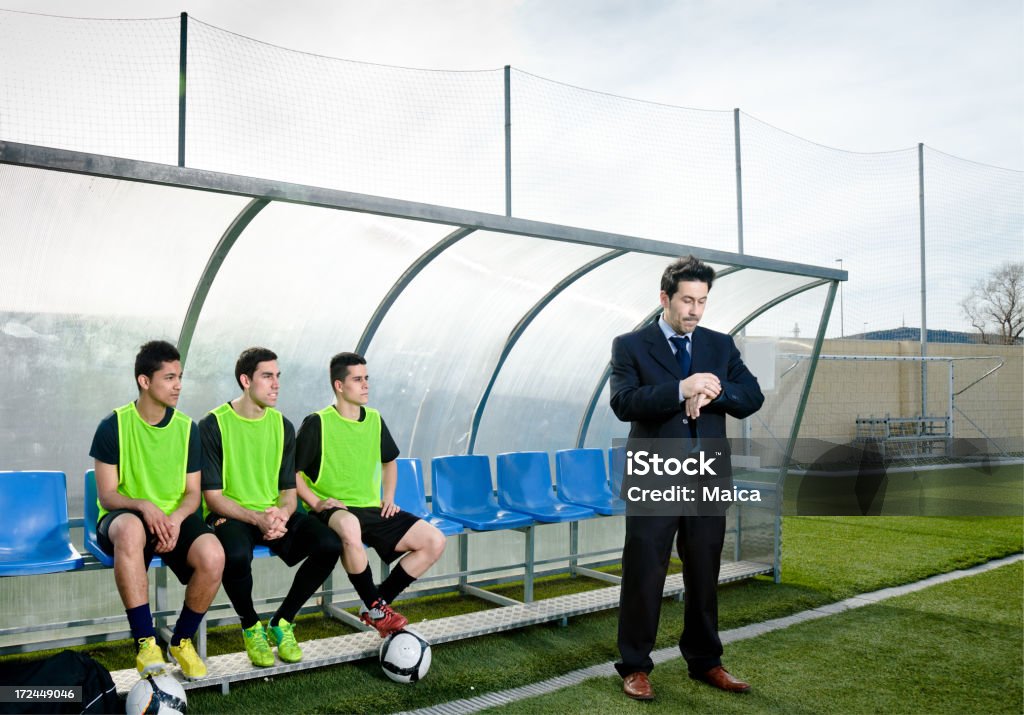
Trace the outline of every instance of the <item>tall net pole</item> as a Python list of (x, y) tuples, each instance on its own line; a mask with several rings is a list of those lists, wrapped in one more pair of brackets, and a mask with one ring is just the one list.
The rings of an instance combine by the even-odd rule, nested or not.
[(187, 58), (187, 41), (188, 19), (187, 13), (182, 12), (180, 18), (179, 79), (178, 124), (178, 167), (185, 167), (186, 116), (186, 80)]
[(505, 123), (504, 128), (505, 150), (505, 216), (512, 216), (512, 192), (511, 163), (512, 159), (511, 150), (511, 67), (507, 64), (504, 68), (504, 113)]
[[(922, 358), (927, 357), (927, 290), (926, 267), (925, 220), (924, 176), (923, 143), (918, 143), (919, 198), (920, 244), (920, 265), (921, 309), (920, 352)], [(921, 360), (921, 415), (925, 417), (928, 413), (927, 404), (927, 360)]]

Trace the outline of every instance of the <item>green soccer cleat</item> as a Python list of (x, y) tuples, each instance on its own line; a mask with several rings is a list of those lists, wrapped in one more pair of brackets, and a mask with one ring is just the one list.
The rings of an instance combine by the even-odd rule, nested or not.
[(166, 663), (160, 648), (157, 644), (155, 637), (151, 636), (150, 637), (138, 639), (138, 650), (136, 658), (136, 667), (141, 676), (163, 672), (166, 668)]
[(268, 642), (266, 633), (261, 623), (257, 622), (255, 625), (248, 629), (243, 629), (243, 636), (247, 654), (253, 665), (260, 667), (268, 667), (274, 665), (275, 659), (272, 651)]
[(295, 663), (301, 661), (303, 654), (294, 636), (294, 625), (283, 618), (279, 620), (279, 626), (269, 626), (269, 640), (272, 645), (276, 645), (278, 654), (282, 661), (290, 663)]
[(207, 674), (207, 670), (206, 666), (196, 651), (190, 639), (182, 638), (178, 646), (169, 646), (169, 654), (172, 660), (178, 664), (181, 669), (182, 673), (187, 679), (192, 680), (205, 677)]

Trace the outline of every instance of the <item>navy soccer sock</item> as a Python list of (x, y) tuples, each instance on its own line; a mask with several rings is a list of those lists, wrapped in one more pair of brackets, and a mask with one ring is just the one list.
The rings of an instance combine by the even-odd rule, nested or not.
[(198, 613), (190, 609), (187, 605), (183, 606), (173, 632), (170, 645), (177, 647), (183, 638), (192, 638), (195, 634), (205, 613)]
[(128, 620), (131, 633), (134, 640), (146, 638), (157, 635), (156, 633), (151, 612), (150, 605), (147, 603), (136, 607), (125, 610)]

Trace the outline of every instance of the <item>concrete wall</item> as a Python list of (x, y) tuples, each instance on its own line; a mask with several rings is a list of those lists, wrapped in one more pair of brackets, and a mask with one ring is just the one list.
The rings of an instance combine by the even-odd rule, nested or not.
[[(800, 431), (800, 438), (849, 439), (854, 438), (856, 417), (909, 417), (921, 415), (921, 363), (917, 361), (883, 361), (825, 360), (819, 362)], [(953, 393), (962, 390), (1004, 360), (1004, 366), (954, 398), (954, 405), (991, 437), (1017, 444), (1024, 439), (1024, 347), (966, 344), (928, 344), (928, 357), (976, 358), (993, 357), (998, 359), (956, 360), (953, 364)], [(920, 346), (917, 342), (846, 340), (825, 340), (822, 355), (920, 356)], [(927, 366), (927, 411), (930, 416), (945, 416), (949, 411), (950, 374), (948, 362), (930, 361)], [(961, 414), (954, 412), (954, 438), (981, 439), (981, 433)]]

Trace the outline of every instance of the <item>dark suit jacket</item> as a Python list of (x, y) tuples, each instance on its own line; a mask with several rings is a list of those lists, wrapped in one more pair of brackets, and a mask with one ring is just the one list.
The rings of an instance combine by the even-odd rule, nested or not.
[[(679, 398), (679, 382), (683, 377), (675, 355), (658, 324), (654, 323), (637, 331), (614, 338), (612, 346), (610, 389), (612, 410), (620, 420), (631, 422), (630, 443), (659, 438), (691, 438), (690, 427), (684, 421), (684, 408)], [(715, 440), (716, 448), (727, 452), (725, 415), (741, 418), (751, 415), (762, 406), (764, 398), (756, 378), (745, 366), (731, 336), (698, 326), (692, 335), (691, 352), (692, 356), (691, 373), (706, 372), (715, 374), (721, 382), (722, 391), (717, 399), (702, 408), (696, 423), (696, 436), (703, 440)]]
[[(683, 379), (676, 357), (658, 324), (654, 323), (637, 331), (616, 337), (612, 345), (610, 388), (612, 409), (620, 420), (632, 422), (630, 436), (645, 437), (675, 437), (688, 436), (688, 428), (683, 422), (683, 406), (679, 399), (679, 381)], [(707, 372), (715, 374), (721, 382), (722, 392), (716, 400), (702, 408), (700, 417), (696, 421), (698, 436), (712, 438), (726, 437), (725, 414), (741, 419), (754, 413), (762, 406), (764, 399), (757, 380), (744, 364), (731, 336), (698, 326), (692, 335), (691, 352), (692, 356), (691, 373)]]

